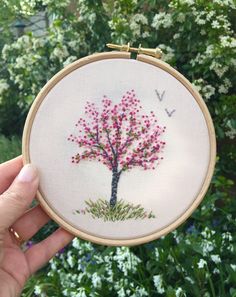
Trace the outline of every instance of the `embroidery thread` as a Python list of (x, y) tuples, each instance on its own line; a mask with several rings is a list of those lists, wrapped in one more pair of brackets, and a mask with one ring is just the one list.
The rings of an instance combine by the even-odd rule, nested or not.
[(142, 107), (138, 98), (137, 100), (134, 90), (126, 92), (118, 104), (115, 104), (105, 95), (102, 101), (102, 108), (97, 107), (94, 103), (87, 101), (85, 108), (85, 117), (79, 119), (76, 125), (77, 129), (77, 135), (71, 134), (68, 138), (69, 141), (73, 142), (79, 147), (79, 151), (76, 155), (72, 157), (72, 162), (77, 164), (84, 160), (93, 161), (95, 160), (102, 163), (112, 172), (111, 193), (109, 203), (101, 199), (96, 202), (90, 200), (85, 202), (87, 206), (84, 212), (91, 213), (93, 217), (101, 217), (106, 221), (108, 216), (113, 219), (121, 220), (131, 218), (147, 218), (155, 217), (152, 212), (148, 213), (139, 205), (135, 206), (122, 200), (117, 201), (118, 186), (122, 173), (130, 170), (135, 167), (139, 167), (145, 170), (152, 169), (154, 170), (162, 159), (161, 154), (165, 146), (165, 142), (161, 140), (161, 136), (165, 131), (166, 127), (159, 127), (157, 118), (152, 110), (149, 114), (142, 113)]
[(161, 92), (163, 93), (161, 95), (157, 90), (156, 88), (155, 91), (155, 92), (160, 102), (162, 102), (162, 101), (164, 97), (165, 91)]
[(166, 113), (167, 113), (168, 117), (171, 117), (176, 110), (174, 108), (172, 111), (168, 111), (166, 107), (165, 109)]

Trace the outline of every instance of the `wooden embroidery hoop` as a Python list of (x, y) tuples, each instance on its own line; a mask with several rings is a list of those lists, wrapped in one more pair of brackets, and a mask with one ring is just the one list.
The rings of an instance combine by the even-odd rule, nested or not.
[[(179, 217), (172, 223), (163, 229), (143, 237), (123, 240), (103, 238), (88, 234), (76, 228), (70, 224), (49, 205), (46, 198), (41, 194), (40, 186), (37, 194), (37, 198), (40, 204), (47, 214), (63, 228), (73, 234), (83, 239), (99, 244), (111, 246), (130, 246), (142, 244), (156, 239), (174, 230), (188, 218), (198, 206), (202, 200), (208, 188), (213, 174), (216, 157), (216, 144), (214, 128), (210, 114), (201, 96), (195, 91), (190, 83), (187, 79), (166, 63), (157, 59), (141, 54), (137, 54), (137, 60), (160, 68), (172, 75), (185, 86), (195, 99), (199, 106), (204, 116), (207, 125), (210, 145), (210, 154), (208, 168), (206, 176), (201, 188), (197, 196), (190, 207)], [(24, 165), (31, 162), (30, 157), (29, 144), (32, 125), (37, 112), (46, 95), (58, 82), (68, 74), (76, 69), (93, 62), (108, 59), (131, 59), (131, 54), (127, 52), (117, 52), (115, 51), (95, 54), (85, 57), (76, 61), (65, 68), (58, 73), (45, 85), (36, 98), (31, 108), (26, 121), (23, 134), (23, 143), (22, 148)]]

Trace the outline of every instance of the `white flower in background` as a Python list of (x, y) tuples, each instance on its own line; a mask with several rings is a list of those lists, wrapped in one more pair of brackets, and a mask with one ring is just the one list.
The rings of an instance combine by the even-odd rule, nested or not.
[(7, 44), (5, 44), (2, 49), (2, 56), (3, 60), (6, 60), (8, 55), (8, 53), (11, 49), (11, 46)]
[(126, 288), (128, 286), (134, 288), (134, 286), (133, 282), (129, 282), (131, 281), (127, 279), (129, 278), (119, 278), (119, 279), (116, 283), (115, 281), (114, 287), (117, 291), (118, 290), (121, 288)]
[(211, 20), (214, 15), (215, 17), (215, 11), (211, 10), (213, 11), (208, 12), (206, 16), (206, 18), (209, 22)]
[(37, 285), (35, 285), (34, 290), (34, 294), (36, 294), (38, 296), (42, 296), (43, 292), (42, 291), (41, 286)]
[(213, 60), (209, 68), (211, 68), (209, 69), (215, 71), (215, 72), (220, 79), (228, 69), (228, 66), (226, 65), (224, 66)]
[(88, 18), (87, 18), (90, 24), (94, 24), (96, 20), (96, 14), (94, 13), (89, 13), (88, 16)]
[(225, 30), (226, 31), (230, 31), (231, 27), (231, 25), (226, 16), (222, 14), (220, 15), (218, 15), (214, 18), (217, 20), (221, 23), (221, 25)]
[(121, 15), (119, 15), (119, 19), (118, 20), (113, 18), (109, 21), (108, 22), (109, 27), (113, 30), (116, 31), (118, 27), (122, 26), (126, 27), (124, 26), (127, 26), (127, 19)]
[(130, 23), (130, 28), (132, 31), (134, 36), (139, 36), (141, 32), (141, 28), (140, 24), (139, 24), (134, 21)]
[(154, 275), (153, 278), (154, 285), (157, 290), (158, 293), (161, 294), (165, 292), (165, 290), (163, 286), (163, 279), (162, 275)]
[(191, 6), (195, 4), (194, 0), (181, 0), (177, 2), (175, 1), (176, 2), (172, 2), (169, 4), (169, 8), (170, 7), (176, 8), (178, 2), (179, 3), (182, 5), (187, 4), (185, 5)]
[(151, 25), (153, 28), (158, 29), (161, 27), (166, 28), (170, 28), (172, 25), (173, 24), (172, 19), (172, 14), (167, 13), (163, 12), (160, 12), (154, 16), (153, 21)]
[(67, 289), (65, 289), (62, 291), (64, 297), (65, 296), (69, 296), (68, 293), (69, 290)]
[(105, 265), (106, 271), (108, 275), (108, 277), (106, 277), (106, 280), (111, 283), (113, 283), (114, 279), (114, 274), (112, 268), (112, 264), (110, 263), (109, 262), (107, 266), (107, 264)]
[(230, 264), (230, 266), (235, 272), (236, 270), (236, 265), (234, 264)]
[(159, 248), (155, 247), (154, 251), (156, 259), (154, 259), (158, 261), (159, 259), (160, 254), (158, 249)]
[(130, 252), (129, 248), (125, 247), (121, 247), (116, 249), (116, 253), (114, 257), (112, 258), (117, 262), (117, 266), (118, 266), (120, 270), (122, 270), (125, 276), (127, 276), (129, 271), (136, 272), (137, 268), (137, 266), (141, 261), (138, 257), (131, 252)]
[(26, 62), (24, 58), (24, 56), (20, 56), (18, 57), (17, 57), (15, 62), (16, 64), (15, 63), (15, 68), (19, 69), (20, 68), (24, 68), (26, 66)]
[(81, 287), (76, 291), (78, 292), (72, 293), (71, 291), (70, 295), (71, 293), (70, 297), (87, 297), (86, 293), (85, 288), (81, 288)]
[(219, 274), (220, 272), (221, 271), (217, 268), (214, 268), (213, 273), (214, 274)]
[[(141, 33), (141, 25), (147, 25), (148, 23), (148, 21), (146, 17), (142, 14), (136, 14), (132, 16), (130, 22), (130, 28), (132, 31), (134, 36), (139, 36)], [(149, 34), (150, 33), (146, 32), (146, 36), (145, 37), (149, 36)], [(144, 38), (143, 34), (142, 35)]]
[(215, 88), (213, 86), (209, 85), (205, 85), (202, 89), (202, 91), (204, 95), (204, 97), (206, 101), (215, 94)]
[(204, 82), (203, 79), (196, 79), (198, 80), (194, 80), (192, 83), (193, 86), (199, 93), (201, 90)]
[(230, 67), (226, 66), (222, 66), (218, 68), (214, 68), (215, 73), (217, 74), (220, 79), (225, 73), (228, 69)]
[(174, 263), (175, 261), (172, 255), (170, 254), (169, 253), (167, 258), (170, 262)]
[(73, 40), (73, 41), (68, 42), (68, 46), (74, 50), (78, 49), (77, 48), (77, 41)]
[(147, 31), (146, 31), (142, 33), (142, 38), (146, 38), (150, 36), (150, 33)]
[(209, 254), (211, 252), (212, 252), (215, 246), (212, 241), (207, 240), (203, 240), (201, 244), (202, 249), (203, 251), (203, 255), (205, 256)]
[(67, 258), (67, 262), (71, 268), (73, 268), (75, 264), (76, 261), (75, 260), (72, 254), (73, 253), (69, 251), (68, 254)]
[(9, 88), (9, 85), (5, 79), (0, 79), (0, 95)]
[(184, 13), (179, 13), (177, 16), (176, 21), (179, 21), (177, 22), (183, 23), (184, 22), (186, 17)]
[[(233, 244), (229, 244), (227, 247), (227, 250), (233, 253), (234, 251), (234, 245)], [(234, 135), (230, 137), (232, 138), (230, 139), (234, 139), (236, 135), (236, 129), (234, 129)]]
[(81, 248), (80, 247), (80, 240), (78, 238), (74, 238), (72, 242), (72, 246), (77, 249)]
[(215, 56), (214, 51), (215, 49), (213, 44), (209, 44), (206, 48), (205, 53), (206, 57), (211, 58)]
[(231, 81), (227, 78), (226, 77), (223, 81), (223, 84), (220, 85), (218, 89), (219, 93), (226, 94), (227, 94), (230, 87), (232, 87), (232, 85)]
[[(230, 121), (227, 126), (230, 130), (229, 130), (225, 133), (227, 137), (231, 138), (229, 139), (234, 139), (236, 135), (236, 130), (233, 126), (232, 128), (232, 125)], [(232, 245), (228, 245), (227, 249), (230, 249), (231, 247), (231, 251), (233, 250), (233, 246)]]
[(201, 234), (204, 238), (209, 239), (216, 233), (214, 230), (211, 230), (207, 227), (205, 227), (203, 231), (202, 230)]
[(186, 295), (182, 288), (180, 287), (178, 288), (177, 288), (175, 292), (176, 296), (177, 297), (182, 297), (186, 296)]
[(62, 32), (58, 30), (57, 29), (57, 33), (56, 38), (58, 43), (62, 44), (64, 41), (64, 36)]
[(19, 37), (17, 41), (17, 43), (19, 43), (23, 45), (29, 44), (28, 45), (31, 43), (31, 40), (29, 36), (28, 35), (24, 35), (20, 37)]
[(55, 261), (54, 263), (54, 259), (52, 259), (49, 261), (51, 269), (55, 271), (57, 270), (57, 267)]
[[(77, 283), (81, 283), (81, 282), (83, 278), (88, 276), (87, 272), (86, 271), (84, 272), (80, 272), (78, 273), (80, 274), (76, 274), (76, 279)], [(79, 269), (77, 270), (79, 271)]]
[(185, 279), (192, 284), (194, 284), (195, 283), (193, 279), (190, 277), (186, 277)]
[(170, 47), (163, 44), (158, 45), (158, 47), (163, 51), (162, 60), (166, 62), (170, 62), (175, 56), (175, 54), (174, 50)]
[(124, 288), (122, 288), (117, 292), (118, 296), (119, 297), (126, 297), (126, 294)]
[(207, 263), (204, 259), (200, 259), (198, 263), (197, 264), (199, 269), (200, 269), (204, 268), (205, 265), (206, 267)]
[(200, 18), (197, 20), (195, 20), (198, 25), (202, 25), (206, 24), (206, 23), (205, 19), (200, 19)]
[(75, 56), (69, 56), (63, 63), (63, 65), (64, 67), (70, 64), (76, 60), (78, 58)]
[(232, 83), (231, 82), (228, 78), (224, 78), (223, 82), (225, 86), (229, 88), (232, 87)]
[(223, 0), (225, 1), (219, 0), (213, 0), (212, 2), (217, 4), (221, 6), (235, 5), (233, 0)]
[(187, 245), (191, 245), (192, 244), (190, 240), (188, 239), (186, 239), (185, 242)]
[(35, 38), (31, 41), (33, 41), (33, 50), (37, 50), (39, 48), (44, 46), (46, 41), (44, 38), (40, 37), (39, 38)]
[(211, 260), (216, 264), (221, 263), (221, 259), (219, 255), (211, 255)]
[(133, 19), (136, 23), (140, 23), (144, 25), (147, 25), (148, 23), (147, 17), (142, 14), (136, 14), (132, 16), (132, 21)]
[(58, 47), (56, 47), (53, 51), (51, 55), (52, 60), (54, 58), (58, 58), (62, 63), (63, 58), (69, 57), (68, 56), (69, 54), (66, 46), (62, 45), (64, 46)]
[(34, 83), (33, 82), (31, 86), (32, 94), (36, 94), (38, 91), (38, 86)]
[(231, 242), (233, 239), (233, 238), (230, 232), (224, 232), (223, 234), (222, 232), (222, 237), (223, 241), (227, 241)]
[(102, 283), (101, 282), (101, 278), (97, 273), (93, 273), (92, 276), (92, 283), (95, 288), (101, 288)]
[(177, 39), (180, 38), (180, 33), (176, 33), (173, 35), (173, 39)]
[(197, 65), (198, 64), (203, 64), (203, 60), (204, 60), (202, 55), (199, 53), (198, 53), (195, 58), (190, 60), (190, 64), (193, 66)]
[[(146, 288), (140, 287), (136, 288), (135, 289), (135, 293), (129, 296), (132, 297), (139, 297), (148, 296), (148, 294), (146, 290), (144, 289)], [(126, 290), (126, 293), (129, 293), (127, 292), (131, 290)], [(127, 296), (126, 294), (125, 296)]]
[(212, 28), (220, 29), (219, 28), (221, 27), (219, 22), (216, 20), (214, 20), (214, 22), (213, 20), (211, 24)]
[(220, 43), (223, 48), (225, 47), (234, 48), (236, 47), (236, 38), (235, 38), (228, 36), (220, 36), (219, 39), (220, 39)]
[[(58, 5), (56, 6), (61, 7), (67, 7), (70, 3), (71, 5), (71, 0), (62, 0), (56, 4)], [(55, 2), (53, 1), (55, 0), (43, 0), (42, 3), (43, 5), (47, 5)]]
[(195, 18), (195, 22), (199, 25), (203, 25), (206, 24), (206, 12), (204, 11), (200, 11), (202, 12), (197, 13)]

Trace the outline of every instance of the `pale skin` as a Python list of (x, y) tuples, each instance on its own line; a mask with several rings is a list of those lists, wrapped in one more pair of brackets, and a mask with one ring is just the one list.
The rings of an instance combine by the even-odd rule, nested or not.
[(27, 279), (50, 260), (56, 253), (70, 242), (75, 237), (60, 227), (54, 233), (42, 241), (34, 245), (27, 250), (23, 251), (20, 244), (9, 231), (10, 226), (26, 241), (32, 238), (34, 234), (38, 232), (50, 219), (46, 213), (42, 209), (39, 205), (29, 208), (35, 196), (38, 187), (39, 177), (36, 168), (30, 164), (23, 168), (22, 158), (18, 157), (0, 165), (0, 289), (0, 297), (15, 297), (19, 296)]

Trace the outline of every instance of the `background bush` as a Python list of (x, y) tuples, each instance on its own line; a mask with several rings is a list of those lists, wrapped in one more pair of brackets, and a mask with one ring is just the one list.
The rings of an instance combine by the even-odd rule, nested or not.
[[(141, 43), (145, 47), (161, 47), (165, 54), (163, 59), (169, 63), (188, 78), (201, 93), (211, 113), (216, 130), (218, 147), (218, 159), (214, 177), (209, 190), (203, 202), (186, 223), (170, 234), (149, 244), (131, 248), (113, 248), (99, 246), (77, 239), (65, 250), (58, 254), (42, 271), (30, 279), (22, 296), (134, 296), (236, 296), (236, 219), (235, 184), (236, 153), (235, 144), (236, 131), (235, 58), (236, 49), (235, 28), (235, 2), (230, 0), (192, 1), (194, 0), (148, 1), (123, 0), (119, 1), (45, 0), (4, 0), (0, 16), (0, 25), (2, 32), (0, 43), (1, 52), (0, 93), (0, 133), (4, 135), (0, 139), (0, 155), (1, 161), (19, 153), (19, 140), (15, 136), (9, 140), (4, 136), (21, 135), (26, 115), (31, 104), (41, 87), (57, 72), (69, 63), (85, 55), (106, 50), (105, 46), (106, 42), (121, 43), (130, 42), (135, 45)], [(32, 241), (39, 241), (57, 227), (53, 224), (48, 224)], [(17, 39), (15, 29), (16, 21), (26, 23), (25, 33)], [(33, 16), (42, 14), (41, 29), (37, 31), (32, 23)]]

